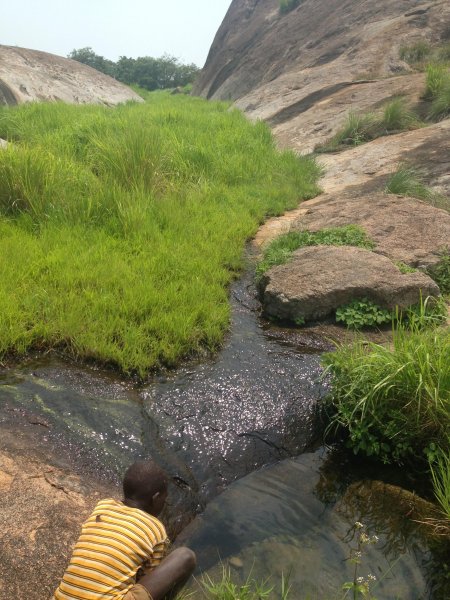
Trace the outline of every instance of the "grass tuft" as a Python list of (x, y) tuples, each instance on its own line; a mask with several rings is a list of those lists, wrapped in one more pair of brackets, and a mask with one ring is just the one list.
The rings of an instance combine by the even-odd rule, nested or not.
[(407, 196), (423, 200), (438, 208), (442, 208), (446, 210), (450, 210), (450, 201), (444, 195), (440, 194), (424, 183), (424, 174), (414, 166), (404, 163), (399, 165), (395, 173), (389, 179), (384, 190), (388, 193)]

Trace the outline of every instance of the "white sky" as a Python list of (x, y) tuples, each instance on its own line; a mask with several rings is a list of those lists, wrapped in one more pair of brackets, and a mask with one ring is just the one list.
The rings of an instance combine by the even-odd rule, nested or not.
[(16, 46), (45, 51), (64, 56), (73, 50), (89, 46), (98, 54), (115, 61), (122, 55), (135, 58), (139, 56), (160, 56), (166, 52), (188, 63), (194, 62), (202, 68), (214, 37), (232, 1), (230, 0), (19, 0), (1, 0), (0, 21), (0, 44)]

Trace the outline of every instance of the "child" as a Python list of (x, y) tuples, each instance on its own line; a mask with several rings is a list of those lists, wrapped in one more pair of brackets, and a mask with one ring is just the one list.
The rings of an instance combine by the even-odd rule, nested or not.
[[(100, 501), (84, 525), (71, 559), (60, 584), (54, 595), (53, 600), (160, 600), (177, 585), (186, 581), (196, 565), (195, 555), (189, 548), (178, 548), (165, 557), (168, 541), (164, 525), (156, 518), (163, 508), (167, 495), (168, 482), (165, 474), (152, 460), (134, 462), (126, 471), (123, 482), (124, 500), (120, 502), (110, 499)], [(138, 571), (144, 573), (137, 581)]]

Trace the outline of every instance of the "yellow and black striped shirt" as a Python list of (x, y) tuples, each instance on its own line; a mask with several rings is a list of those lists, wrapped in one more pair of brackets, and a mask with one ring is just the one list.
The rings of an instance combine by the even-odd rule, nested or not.
[(112, 499), (106, 499), (99, 502), (91, 515), (83, 525), (81, 534), (75, 546), (72, 557), (61, 582), (54, 595), (54, 600), (121, 600), (135, 583), (136, 575), (139, 568), (154, 568), (164, 557), (168, 540), (165, 528), (159, 520), (146, 512), (125, 505)]

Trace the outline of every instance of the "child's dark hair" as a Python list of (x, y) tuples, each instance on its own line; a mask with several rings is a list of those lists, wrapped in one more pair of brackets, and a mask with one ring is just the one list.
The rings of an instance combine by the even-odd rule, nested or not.
[(146, 503), (151, 501), (154, 495), (166, 491), (168, 483), (168, 478), (162, 469), (152, 460), (141, 460), (132, 464), (127, 470), (124, 476), (123, 485), (124, 499), (131, 500), (139, 503), (143, 502)]

